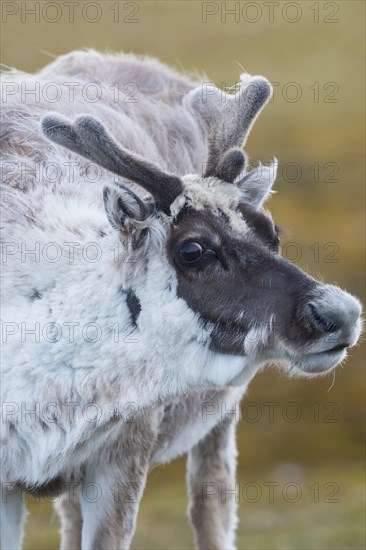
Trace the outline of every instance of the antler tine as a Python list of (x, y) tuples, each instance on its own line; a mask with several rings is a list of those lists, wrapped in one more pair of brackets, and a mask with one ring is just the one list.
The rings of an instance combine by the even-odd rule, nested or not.
[(138, 155), (122, 148), (107, 132), (103, 125), (97, 120), (89, 116), (81, 116), (73, 123), (58, 115), (51, 114), (44, 117), (42, 121), (42, 130), (48, 139), (71, 150), (114, 173), (131, 180), (140, 185), (154, 196), (158, 208), (169, 214), (171, 204), (182, 190), (182, 184), (179, 178), (165, 173), (155, 166)]
[(227, 94), (212, 84), (210, 88), (198, 87), (189, 93), (186, 101), (202, 121), (206, 130), (208, 142), (208, 157), (204, 177), (213, 176), (232, 183), (243, 168), (245, 163), (245, 157), (241, 150), (245, 143), (246, 139), (255, 120), (271, 96), (272, 86), (264, 77), (256, 76), (245, 79), (240, 90), (235, 94)]

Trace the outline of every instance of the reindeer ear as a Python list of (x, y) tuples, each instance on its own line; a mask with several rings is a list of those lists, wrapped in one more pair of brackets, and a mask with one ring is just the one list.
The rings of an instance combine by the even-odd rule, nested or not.
[(128, 188), (118, 183), (115, 183), (104, 188), (103, 192), (104, 204), (107, 216), (110, 223), (116, 230), (132, 234), (134, 244), (140, 244), (143, 237), (147, 232), (147, 227), (144, 222), (149, 218), (152, 213), (154, 206), (153, 201), (145, 202)]
[(237, 184), (243, 195), (243, 200), (251, 205), (258, 210), (268, 198), (272, 192), (272, 187), (276, 179), (278, 163), (277, 159), (274, 159), (270, 165), (266, 166), (259, 164), (259, 166), (254, 169), (241, 179)]

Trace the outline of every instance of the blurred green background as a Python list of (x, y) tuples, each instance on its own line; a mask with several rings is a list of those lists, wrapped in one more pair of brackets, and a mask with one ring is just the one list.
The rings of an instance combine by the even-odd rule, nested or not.
[[(237, 82), (242, 68), (252, 74), (263, 74), (275, 83), (274, 99), (255, 126), (246, 150), (253, 160), (268, 160), (274, 155), (280, 160), (280, 176), (269, 206), (277, 222), (287, 229), (283, 244), (284, 255), (318, 277), (346, 288), (364, 300), (364, 76), (364, 3), (360, 1), (322, 2), (231, 2), (165, 1), (123, 2), (105, 0), (101, 2), (75, 1), (74, 20), (70, 20), (67, 2), (38, 2), (2, 2), (2, 64), (31, 72), (39, 69), (57, 55), (85, 47), (115, 51), (130, 51), (152, 55), (180, 69), (204, 72), (219, 85), (229, 86)], [(360, 549), (365, 547), (364, 500), (364, 349), (362, 345), (352, 351), (346, 364), (324, 378), (312, 380), (286, 378), (276, 371), (267, 369), (255, 379), (242, 406), (244, 418), (238, 427), (239, 457), (238, 478), (240, 490), (238, 548), (257, 549)], [(185, 515), (184, 459), (151, 472), (140, 512), (133, 548), (192, 548), (193, 540)], [(58, 523), (49, 503), (30, 503), (31, 514), (28, 521), (25, 542), (25, 549), (52, 549), (58, 547)], [(277, 482), (273, 500), (268, 497), (269, 482)], [(277, 403), (271, 419), (268, 403)], [(40, 17), (26, 11), (37, 9)]]

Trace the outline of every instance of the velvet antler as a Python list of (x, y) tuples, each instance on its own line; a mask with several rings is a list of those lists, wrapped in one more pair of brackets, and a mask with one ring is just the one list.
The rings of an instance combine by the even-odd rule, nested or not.
[(234, 94), (227, 94), (213, 85), (203, 85), (193, 90), (187, 95), (186, 102), (202, 121), (207, 134), (208, 144), (208, 156), (204, 177), (213, 176), (228, 182), (233, 182), (244, 167), (245, 159), (242, 149), (251, 128), (258, 115), (270, 98), (272, 91), (272, 85), (263, 77), (259, 76), (249, 77), (245, 75), (239, 91)]
[(42, 129), (44, 133), (50, 140), (71, 150), (105, 168), (140, 185), (152, 195), (155, 199), (157, 207), (169, 214), (170, 205), (182, 190), (182, 184), (179, 178), (163, 172), (152, 163), (147, 161), (138, 155), (121, 147), (108, 133), (101, 122), (89, 116), (82, 116), (76, 119), (74, 123), (65, 118), (55, 114), (51, 114), (44, 117), (42, 121)]

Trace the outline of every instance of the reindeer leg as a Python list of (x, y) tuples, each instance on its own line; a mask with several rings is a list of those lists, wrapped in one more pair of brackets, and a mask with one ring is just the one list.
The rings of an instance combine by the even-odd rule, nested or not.
[(235, 494), (229, 492), (235, 491), (236, 456), (235, 429), (235, 423), (231, 417), (218, 425), (189, 452), (187, 466), (187, 481), (189, 497), (189, 515), (195, 534), (196, 545), (199, 550), (227, 550), (235, 548), (235, 530), (237, 522)]
[(70, 493), (64, 493), (59, 500), (55, 502), (54, 506), (59, 516), (61, 523), (61, 543), (60, 550), (81, 550), (81, 543), (82, 521), (81, 508), (79, 495), (74, 492), (71, 499)]
[(1, 529), (0, 540), (0, 548), (3, 550), (21, 550), (24, 528), (24, 522), (26, 515), (25, 500), (24, 491), (15, 485), (8, 488), (8, 484), (4, 483), (2, 487), (2, 496), (0, 504)]
[(112, 445), (98, 452), (98, 461), (91, 464), (86, 465), (85, 476), (82, 486), (81, 506), (83, 519), (82, 536), (82, 550), (125, 550), (129, 548), (134, 533), (139, 504), (141, 499), (150, 465), (150, 456), (156, 441), (158, 424), (152, 412), (149, 417), (139, 418), (131, 424), (125, 424), (118, 440)]

